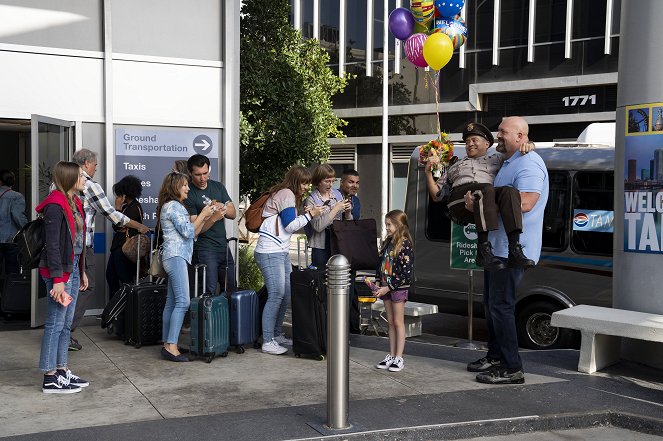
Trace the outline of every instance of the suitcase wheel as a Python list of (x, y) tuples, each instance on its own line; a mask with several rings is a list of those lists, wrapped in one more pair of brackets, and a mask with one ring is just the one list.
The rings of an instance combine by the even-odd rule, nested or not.
[(321, 355), (323, 354), (319, 355), (316, 358), (317, 361), (324, 361), (325, 359), (325, 355)]
[(245, 351), (244, 347), (240, 345), (241, 346), (237, 346), (236, 351), (236, 353), (241, 354), (243, 354)]
[(261, 348), (261, 344), (260, 344), (259, 340), (256, 340), (253, 345), (254, 349), (259, 349)]
[(211, 363), (214, 358), (215, 358), (215, 354), (213, 354), (208, 356), (207, 356), (205, 360), (207, 364), (208, 363)]
[(108, 335), (112, 335), (114, 332), (114, 326), (113, 324), (109, 324), (106, 329)]
[(227, 351), (224, 352), (219, 355), (222, 357), (227, 357), (228, 353)]
[(138, 343), (136, 343), (135, 346), (136, 349), (140, 349), (142, 346), (142, 344)]
[(295, 355), (297, 358), (301, 358), (301, 354), (297, 353), (295, 353)]

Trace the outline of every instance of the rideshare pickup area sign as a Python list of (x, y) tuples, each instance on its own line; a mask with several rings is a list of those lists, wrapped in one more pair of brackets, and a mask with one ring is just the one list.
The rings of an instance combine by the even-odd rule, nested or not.
[(129, 128), (115, 128), (115, 170), (116, 182), (128, 175), (134, 175), (141, 179), (143, 190), (139, 200), (143, 209), (143, 223), (151, 228), (156, 226), (156, 211), (159, 191), (165, 175), (172, 171), (174, 164), (176, 160), (186, 160), (195, 153), (202, 154), (208, 157), (211, 163), (210, 178), (218, 180), (218, 171), (216, 166), (219, 156), (218, 133), (211, 131), (197, 130)]
[(476, 227), (473, 223), (464, 226), (451, 222), (450, 269), (480, 270), (482, 268), (476, 265), (477, 243), (478, 236), (476, 231)]

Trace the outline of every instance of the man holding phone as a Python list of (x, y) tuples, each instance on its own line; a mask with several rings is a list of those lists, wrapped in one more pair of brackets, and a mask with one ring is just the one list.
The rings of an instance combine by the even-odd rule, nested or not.
[[(359, 198), (356, 196), (359, 189), (359, 173), (353, 169), (345, 169), (342, 174), (340, 184), (340, 190), (344, 198), (350, 202), (351, 206), (349, 210), (351, 217), (351, 219), (356, 220), (360, 218), (360, 212), (361, 208)], [(347, 220), (347, 211), (345, 217)]]
[(210, 161), (205, 155), (195, 154), (188, 159), (187, 164), (191, 181), (190, 191), (184, 203), (193, 222), (206, 205), (211, 204), (215, 207), (214, 213), (204, 224), (194, 245), (193, 264), (200, 263), (207, 265), (206, 280), (206, 290), (216, 293), (217, 282), (221, 285), (221, 290), (225, 291), (227, 277), (227, 289), (234, 289), (236, 285), (235, 278), (235, 266), (232, 255), (227, 252), (227, 239), (224, 219), (236, 219), (236, 210), (224, 185), (220, 182), (209, 179), (210, 169)]

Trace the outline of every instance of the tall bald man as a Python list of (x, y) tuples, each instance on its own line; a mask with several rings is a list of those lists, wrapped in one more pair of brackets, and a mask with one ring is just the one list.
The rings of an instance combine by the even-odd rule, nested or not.
[[(498, 230), (489, 232), (489, 240), (492, 246), (494, 255), (505, 263), (505, 268), (496, 270), (484, 270), (484, 302), (489, 338), (487, 355), (479, 360), (468, 364), (467, 370), (478, 373), (476, 378), (478, 382), (490, 384), (520, 384), (525, 382), (521, 359), (519, 355), (515, 318), (515, 293), (524, 273), (524, 268), (508, 266), (509, 242), (501, 217)], [(544, 212), (548, 197), (549, 185), (547, 169), (541, 157), (535, 151), (524, 155), (519, 152), (520, 147), (528, 137), (528, 123), (522, 117), (508, 117), (503, 120), (498, 129), (497, 138), (498, 142), (497, 151), (503, 153), (504, 161), (492, 184), (497, 188), (510, 185), (520, 192), (523, 227), (520, 241), (525, 256), (537, 263), (541, 254), (543, 219)], [(474, 201), (468, 193), (465, 197), (466, 206), (471, 206)]]

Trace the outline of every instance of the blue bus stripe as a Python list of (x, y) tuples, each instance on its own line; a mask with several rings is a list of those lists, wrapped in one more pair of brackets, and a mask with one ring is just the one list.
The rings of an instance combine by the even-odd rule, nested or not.
[(579, 264), (596, 266), (601, 267), (612, 268), (613, 264), (612, 260), (603, 260), (587, 258), (568, 257), (562, 256), (555, 256), (543, 255), (539, 258), (541, 260), (572, 263)]

